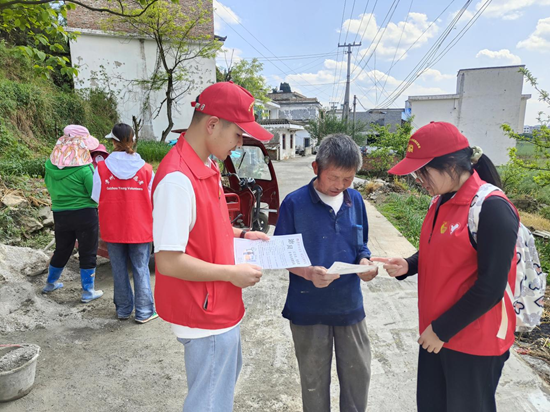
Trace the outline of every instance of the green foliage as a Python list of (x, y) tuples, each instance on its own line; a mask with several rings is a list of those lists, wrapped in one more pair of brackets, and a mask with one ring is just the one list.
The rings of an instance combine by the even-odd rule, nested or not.
[(25, 160), (18, 159), (10, 160), (0, 160), (0, 176), (20, 176), (43, 177), (45, 173), (45, 163), (48, 157), (31, 159)]
[(270, 99), (266, 96), (270, 91), (270, 87), (267, 85), (265, 77), (261, 75), (264, 65), (255, 58), (250, 61), (242, 59), (229, 69), (220, 70), (217, 66), (216, 71), (216, 82), (227, 81), (232, 81), (248, 90), (253, 95), (256, 100), (256, 105), (259, 109), (263, 109), (264, 105)]
[[(509, 155), (510, 159), (509, 163), (520, 169), (534, 172), (533, 179), (536, 184), (542, 187), (550, 185), (550, 129), (548, 126), (550, 123), (550, 116), (540, 111), (538, 118), (541, 128), (533, 130), (532, 137), (516, 133), (509, 124), (505, 124), (501, 126), (503, 130), (506, 134), (524, 147), (533, 151), (525, 155), (520, 152), (515, 148), (509, 149)], [(537, 79), (526, 68), (521, 68), (520, 71), (539, 93), (539, 100), (550, 106), (550, 98), (547, 92), (538, 87)]]
[[(0, 60), (0, 74), (5, 74), (0, 79), (0, 158), (3, 170), (29, 170), (29, 174), (38, 174), (37, 169), (33, 164), (22, 162), (36, 157), (43, 158), (49, 154), (53, 145), (67, 124), (83, 124), (96, 136), (103, 136), (109, 132), (118, 119), (115, 100), (112, 94), (97, 90), (71, 91), (67, 92), (55, 86), (52, 82), (35, 76), (27, 58), (12, 58), (7, 60)], [(0, 57), (10, 53), (10, 49), (0, 42)]]
[(431, 200), (430, 196), (424, 195), (416, 192), (410, 193), (392, 193), (387, 196), (383, 203), (377, 205), (377, 209), (399, 230), (408, 241), (418, 248), (421, 228)]
[(366, 139), (365, 132), (367, 128), (367, 124), (362, 122), (356, 122), (355, 128), (351, 120), (347, 121), (332, 113), (321, 112), (319, 118), (314, 120), (309, 120), (305, 128), (313, 138), (316, 138), (319, 144), (324, 137), (332, 134), (341, 133), (350, 136), (359, 145), (363, 145)]
[(398, 126), (395, 132), (390, 132), (390, 126), (381, 126), (374, 124), (372, 125), (373, 129), (372, 140), (371, 144), (375, 149), (370, 152), (367, 156), (364, 163), (364, 169), (368, 170), (372, 176), (384, 176), (390, 168), (405, 157), (407, 148), (407, 144), (410, 138), (412, 131), (412, 117), (409, 121), (405, 122)]
[(137, 151), (144, 160), (149, 163), (154, 162), (160, 162), (165, 156), (171, 148), (167, 143), (154, 141), (144, 141), (142, 140), (138, 142)]
[[(212, 10), (207, 1), (197, 0), (188, 5), (184, 12), (181, 6), (168, 0), (157, 0), (140, 17), (113, 17), (103, 20), (102, 25), (105, 30), (116, 31), (125, 26), (141, 37), (154, 40), (157, 47), (157, 61), (152, 73), (148, 79), (132, 82), (146, 90), (145, 97), (145, 104), (157, 117), (166, 104), (167, 126), (162, 135), (161, 139), (163, 143), (174, 126), (173, 117), (174, 106), (193, 88), (201, 88), (203, 84), (195, 84), (193, 74), (198, 73), (204, 69), (198, 64), (193, 64), (194, 60), (201, 58), (210, 58), (215, 56), (221, 45), (209, 31), (203, 29), (210, 27), (212, 17)], [(162, 91), (165, 98), (158, 105), (152, 97), (152, 93)]]
[(63, 23), (66, 19), (67, 11), (76, 7), (69, 2), (56, 2), (52, 5), (48, 3), (37, 4), (23, 4), (23, 2), (10, 2), (9, 6), (3, 3), (9, 3), (3, 0), (0, 4), (0, 35), (12, 44), (18, 46), (12, 50), (15, 56), (30, 58), (36, 72), (49, 78), (56, 69), (63, 75), (70, 77), (77, 74), (76, 69), (70, 66), (70, 61), (68, 57), (68, 41), (76, 38), (76, 33), (67, 32)]
[[(0, 37), (4, 38), (12, 45), (17, 46), (13, 53), (20, 57), (26, 57), (30, 59), (36, 72), (48, 78), (55, 77), (59, 75), (69, 79), (78, 74), (77, 68), (71, 66), (68, 45), (69, 40), (75, 40), (80, 33), (67, 31), (66, 26), (67, 12), (78, 5), (94, 11), (129, 18), (135, 18), (146, 12), (158, 0), (107, 0), (94, 8), (94, 2), (84, 2), (49, 0), (0, 0)], [(170, 0), (176, 4), (180, 0)]]

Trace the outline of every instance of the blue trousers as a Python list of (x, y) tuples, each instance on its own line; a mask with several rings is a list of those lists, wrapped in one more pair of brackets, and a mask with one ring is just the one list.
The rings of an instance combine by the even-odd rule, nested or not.
[(128, 318), (134, 309), (134, 293), (130, 281), (127, 264), (129, 260), (132, 267), (135, 295), (135, 316), (136, 320), (144, 320), (152, 316), (155, 311), (153, 297), (151, 289), (149, 265), (150, 251), (150, 243), (133, 244), (113, 243), (107, 243), (108, 250), (111, 263), (114, 283), (114, 301), (118, 318)]
[(185, 347), (185, 363), (188, 389), (188, 393), (183, 406), (183, 412), (231, 412), (233, 408), (234, 390), (242, 365), (242, 359), (240, 333), (240, 326), (237, 326), (229, 331), (222, 334), (196, 339), (178, 339)]

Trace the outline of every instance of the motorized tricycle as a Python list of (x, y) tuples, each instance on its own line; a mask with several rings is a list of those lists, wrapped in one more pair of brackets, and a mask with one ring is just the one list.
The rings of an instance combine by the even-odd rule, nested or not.
[(222, 169), (223, 185), (229, 211), (233, 226), (241, 228), (249, 228), (267, 233), (270, 226), (276, 224), (279, 208), (279, 195), (277, 179), (273, 165), (262, 142), (248, 137), (243, 137), (243, 146), (234, 151), (224, 160)]

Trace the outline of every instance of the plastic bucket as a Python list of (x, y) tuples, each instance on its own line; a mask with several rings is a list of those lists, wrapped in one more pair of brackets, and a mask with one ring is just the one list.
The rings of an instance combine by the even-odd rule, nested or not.
[(6, 402), (18, 399), (26, 395), (31, 391), (34, 384), (36, 370), (37, 360), (39, 356), (40, 348), (36, 345), (37, 350), (33, 357), (28, 361), (16, 368), (5, 372), (0, 372), (0, 402)]

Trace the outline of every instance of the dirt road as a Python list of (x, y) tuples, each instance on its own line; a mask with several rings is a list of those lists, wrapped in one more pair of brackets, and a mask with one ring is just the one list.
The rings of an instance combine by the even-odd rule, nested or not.
[[(99, 266), (97, 273), (98, 288), (105, 290), (105, 297), (85, 306), (78, 302), (80, 287), (76, 264), (72, 261), (70, 274), (64, 274), (65, 287), (46, 298), (58, 306), (48, 312), (61, 321), (46, 322), (46, 328), (0, 335), (0, 342), (18, 343), (25, 342), (40, 344), (42, 351), (39, 359), (35, 389), (26, 397), (8, 404), (0, 404), (0, 411), (18, 412), (29, 411), (85, 411), (89, 412), (118, 411), (180, 411), (186, 390), (182, 345), (176, 341), (167, 324), (160, 319), (145, 325), (116, 320), (112, 300), (113, 290), (109, 263)], [(244, 297), (247, 313), (242, 324), (243, 368), (236, 391), (235, 411), (288, 411), (297, 412), (301, 410), (299, 379), (288, 324), (280, 315), (287, 288), (287, 271), (265, 271), (262, 281), (257, 286), (244, 290)], [(369, 412), (414, 412), (417, 346), (416, 283), (412, 281), (397, 282), (383, 274), (371, 282), (363, 285), (370, 336), (373, 347), (373, 375), (369, 400)], [(497, 395), (500, 412), (550, 410), (549, 390), (523, 362), (514, 357), (507, 364)], [(374, 208), (368, 208), (372, 251), (378, 255), (405, 255), (415, 250)], [(281, 197), (309, 181), (313, 175), (310, 165), (313, 157), (275, 163), (281, 188)], [(333, 410), (338, 411), (338, 388), (336, 376), (333, 372)], [(38, 295), (45, 275), (34, 279), (33, 287)]]

